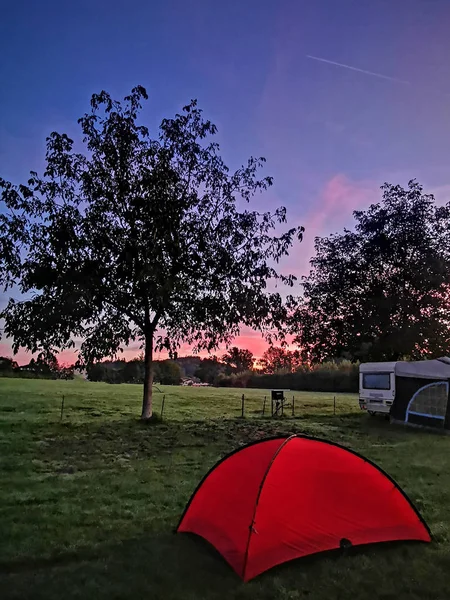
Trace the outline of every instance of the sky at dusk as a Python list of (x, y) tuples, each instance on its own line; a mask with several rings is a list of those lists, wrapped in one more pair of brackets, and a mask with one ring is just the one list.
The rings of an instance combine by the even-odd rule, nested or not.
[[(231, 167), (237, 167), (251, 155), (265, 155), (268, 173), (274, 176), (274, 185), (266, 195), (256, 197), (252, 207), (265, 210), (281, 205), (287, 206), (289, 225), (305, 225), (305, 237), (281, 266), (299, 276), (307, 272), (315, 236), (326, 235), (352, 224), (352, 210), (366, 207), (380, 197), (379, 188), (385, 181), (406, 185), (409, 179), (417, 178), (440, 203), (450, 200), (450, 1), (444, 0), (231, 0), (221, 3), (205, 0), (52, 1), (16, 0), (3, 6), (0, 28), (0, 176), (16, 183), (26, 180), (29, 170), (42, 171), (46, 136), (55, 129), (79, 140), (77, 118), (87, 111), (91, 94), (104, 89), (120, 99), (139, 83), (150, 93), (142, 116), (153, 131), (164, 116), (171, 116), (194, 97), (208, 117), (218, 125), (222, 154)], [(245, 330), (235, 344), (261, 354), (266, 346), (259, 334)], [(0, 355), (12, 354), (7, 340), (0, 341)], [(6, 304), (9, 294), (0, 294), (0, 308)], [(19, 353), (19, 362), (30, 358)], [(134, 347), (125, 356), (137, 354)], [(66, 352), (61, 359), (72, 359)]]

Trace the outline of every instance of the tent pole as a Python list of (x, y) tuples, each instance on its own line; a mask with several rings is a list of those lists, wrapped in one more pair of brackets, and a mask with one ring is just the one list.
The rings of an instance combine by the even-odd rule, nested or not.
[(254, 508), (252, 519), (251, 523), (249, 527), (249, 532), (244, 559), (242, 574), (242, 578), (243, 578), (245, 582), (245, 576), (247, 565), (249, 552), (249, 548), (252, 535), (255, 531), (254, 527), (255, 523), (256, 515), (260, 497), (266, 480), (270, 470), (275, 460), (279, 454), (286, 444), (290, 442), (292, 439), (297, 437), (297, 435), (293, 434), (282, 442), (273, 455), (261, 481), (256, 498)]

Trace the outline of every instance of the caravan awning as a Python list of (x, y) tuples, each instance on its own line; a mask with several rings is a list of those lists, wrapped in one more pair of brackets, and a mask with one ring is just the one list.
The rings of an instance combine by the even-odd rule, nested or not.
[(397, 375), (403, 377), (429, 379), (441, 379), (443, 380), (450, 379), (450, 357), (443, 357), (438, 359), (419, 361), (407, 361), (385, 362), (362, 363), (360, 366), (360, 373), (375, 372), (393, 372)]
[(413, 362), (399, 361), (396, 363), (395, 370), (396, 375), (404, 377), (414, 377), (428, 379), (450, 379), (450, 359), (446, 357), (435, 359), (436, 360), (417, 361)]

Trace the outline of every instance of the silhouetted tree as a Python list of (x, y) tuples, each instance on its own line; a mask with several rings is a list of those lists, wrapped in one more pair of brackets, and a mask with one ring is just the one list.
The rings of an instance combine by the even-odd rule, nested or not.
[(18, 369), (18, 364), (15, 360), (11, 359), (13, 358), (3, 357), (4, 356), (0, 357), (0, 372), (10, 372), (12, 373), (13, 371)]
[(29, 366), (33, 365), (35, 372), (39, 374), (44, 376), (48, 376), (52, 375), (56, 377), (59, 370), (59, 366), (57, 358), (54, 354), (41, 352), (36, 359), (32, 359), (29, 364)]
[(222, 356), (222, 362), (229, 366), (232, 371), (239, 373), (245, 371), (251, 370), (253, 366), (254, 358), (253, 354), (248, 350), (244, 349), (240, 349), (237, 347), (233, 347), (228, 350), (228, 352)]
[(65, 366), (60, 366), (58, 373), (58, 378), (62, 380), (73, 380), (74, 378), (74, 366), (72, 365), (63, 365)]
[(163, 385), (179, 385), (182, 375), (182, 371), (180, 366), (175, 362), (171, 360), (159, 361), (160, 383)]
[(91, 363), (87, 365), (86, 371), (86, 375), (88, 380), (94, 382), (106, 381), (106, 369), (105, 365), (101, 362), (97, 362), (95, 363)]
[(125, 383), (143, 384), (144, 380), (145, 372), (144, 360), (141, 358), (135, 358), (125, 363), (123, 371), (123, 379)]
[(224, 372), (225, 366), (222, 362), (221, 363), (215, 355), (210, 358), (203, 359), (201, 363), (198, 367), (194, 375), (200, 379), (201, 381), (206, 383), (215, 384), (219, 375)]
[(285, 348), (270, 346), (264, 353), (259, 362), (262, 368), (262, 373), (271, 374), (282, 372), (286, 372), (290, 373), (300, 366), (301, 362), (300, 353), (298, 350), (290, 351)]
[(422, 186), (412, 179), (406, 190), (398, 185), (384, 184), (382, 203), (372, 205), (367, 211), (354, 211), (355, 229), (325, 238), (317, 238), (315, 243), (316, 255), (311, 261), (312, 271), (303, 281), (304, 298), (293, 317), (293, 331), (306, 361), (319, 362), (329, 358), (345, 357), (354, 360), (395, 360), (403, 358), (417, 359), (448, 354), (450, 346), (450, 205), (437, 207), (432, 195), (424, 194)]
[(195, 373), (200, 364), (201, 364), (202, 360), (199, 356), (189, 356), (179, 357), (179, 355), (176, 359), (177, 364), (179, 364), (182, 370), (184, 376), (189, 377), (195, 376)]
[(125, 383), (124, 374), (125, 373), (126, 361), (123, 359), (121, 360), (98, 362), (87, 365), (87, 378), (91, 381), (101, 381), (112, 384), (116, 384)]
[(0, 285), (6, 288), (17, 285), (22, 293), (34, 293), (30, 299), (12, 300), (0, 314), (5, 321), (5, 334), (13, 339), (14, 352), (22, 346), (34, 352), (74, 347), (74, 337), (84, 339), (79, 352), (79, 366), (116, 355), (122, 346), (138, 340), (143, 344), (145, 368), (142, 419), (152, 415), (153, 352), (164, 348), (173, 353), (182, 342), (210, 350), (238, 335), (241, 323), (269, 334), (281, 326), (286, 316), (286, 307), (279, 293), (267, 292), (267, 280), (279, 280), (291, 286), (295, 278), (279, 274), (273, 267), (302, 234), (302, 228), (292, 228), (278, 236), (272, 234), (278, 223), (286, 223), (286, 210), (281, 207), (272, 214), (238, 210), (238, 201), (248, 202), (255, 193), (267, 189), (272, 183), (271, 177), (256, 178), (264, 159), (252, 159), (232, 174), (220, 157), (218, 144), (207, 139), (216, 133), (216, 127), (203, 117), (194, 100), (172, 119), (164, 119), (155, 138), (138, 121), (142, 100), (148, 98), (144, 88), (136, 86), (122, 104), (103, 91), (91, 98), (92, 111), (79, 120), (87, 153), (75, 153), (72, 140), (65, 134), (52, 133), (47, 140), (46, 168), (42, 177), (33, 171), (27, 185), (16, 186), (0, 179), (2, 205), (0, 212)]

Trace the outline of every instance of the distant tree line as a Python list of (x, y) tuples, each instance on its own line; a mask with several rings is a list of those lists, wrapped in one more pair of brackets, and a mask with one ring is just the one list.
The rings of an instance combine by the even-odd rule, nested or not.
[[(215, 358), (202, 359), (197, 356), (187, 356), (174, 359), (160, 360), (154, 361), (154, 383), (164, 385), (179, 385), (183, 379), (190, 379), (196, 382), (205, 382), (213, 384), (218, 373), (227, 371), (226, 366)], [(125, 383), (142, 384), (145, 376), (145, 368), (144, 359), (142, 355), (131, 360), (109, 360), (98, 362), (88, 366), (86, 370), (86, 376), (89, 381), (101, 381), (114, 384)]]
[[(145, 365), (143, 357), (138, 357), (128, 361), (124, 360), (104, 361), (95, 363), (87, 367), (86, 374), (89, 381), (97, 382), (101, 381), (113, 384), (127, 383), (136, 384), (143, 384), (145, 375)], [(154, 382), (164, 385), (176, 385), (180, 384), (184, 371), (180, 363), (172, 360), (154, 361)]]
[[(261, 388), (265, 389), (280, 388), (296, 390), (354, 392), (358, 391), (358, 364), (353, 364), (347, 360), (330, 361), (321, 365), (306, 366), (301, 364), (299, 352), (273, 346), (268, 349), (257, 362), (251, 352), (234, 347), (221, 357), (214, 356), (203, 359), (197, 356), (178, 357), (172, 360), (155, 361), (155, 383), (163, 385), (179, 385), (183, 379), (187, 383), (206, 383), (219, 387)], [(143, 356), (128, 361), (122, 360), (98, 362), (87, 369), (87, 378), (91, 381), (101, 381), (109, 383), (142, 383), (144, 375)]]
[[(222, 387), (260, 388), (267, 389), (280, 388), (296, 390), (354, 392), (358, 391), (358, 364), (353, 364), (346, 359), (307, 367), (301, 364), (298, 351), (292, 351), (279, 347), (270, 347), (263, 355), (259, 361), (255, 360), (251, 352), (234, 347), (220, 358), (214, 356), (203, 359), (197, 356), (179, 357), (173, 360), (165, 360), (155, 361), (155, 383), (163, 385), (178, 385), (184, 380)], [(0, 377), (8, 377), (42, 379), (74, 379), (74, 367), (60, 365), (55, 355), (47, 358), (41, 355), (20, 367), (17, 362), (7, 357), (0, 357)], [(98, 362), (90, 365), (86, 371), (87, 380), (94, 382), (142, 384), (144, 377), (144, 360), (142, 355), (128, 361), (124, 359)]]
[[(251, 352), (234, 347), (220, 359), (215, 356), (203, 359), (198, 356), (177, 357), (172, 359), (154, 361), (154, 382), (163, 385), (179, 385), (183, 379), (217, 385), (221, 377), (225, 378), (230, 376), (253, 368), (254, 359)], [(86, 370), (87, 379), (91, 381), (102, 381), (110, 383), (131, 383), (142, 384), (145, 377), (145, 357), (141, 355), (128, 361), (124, 359), (99, 361), (89, 365)]]
[(359, 385), (359, 363), (354, 363), (345, 359), (330, 360), (320, 364), (303, 364), (300, 350), (292, 351), (282, 347), (271, 346), (265, 352), (256, 365), (256, 369), (243, 370), (239, 372), (235, 369), (231, 374), (219, 373), (214, 382), (216, 386), (270, 389), (282, 388), (301, 391), (346, 392), (357, 392)]
[(55, 355), (46, 356), (40, 353), (36, 359), (32, 358), (28, 364), (21, 366), (14, 360), (8, 357), (0, 357), (0, 377), (10, 377), (36, 379), (61, 379), (70, 380), (74, 378), (74, 370), (73, 366), (60, 365)]
[(320, 365), (313, 365), (309, 367), (301, 366), (294, 371), (281, 371), (274, 373), (248, 372), (237, 374), (219, 379), (218, 385), (226, 387), (237, 387), (267, 389), (286, 389), (300, 391), (334, 392), (357, 393), (359, 384), (358, 378), (359, 364), (344, 360), (338, 360), (324, 363)]

